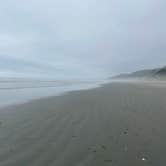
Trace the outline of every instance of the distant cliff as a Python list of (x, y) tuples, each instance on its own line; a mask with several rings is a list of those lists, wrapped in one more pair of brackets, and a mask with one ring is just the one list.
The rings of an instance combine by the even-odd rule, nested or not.
[(166, 66), (164, 67), (155, 69), (151, 69), (138, 71), (132, 73), (122, 74), (112, 77), (110, 78), (113, 79), (138, 79), (136, 78), (145, 79), (147, 78), (152, 79), (166, 79)]

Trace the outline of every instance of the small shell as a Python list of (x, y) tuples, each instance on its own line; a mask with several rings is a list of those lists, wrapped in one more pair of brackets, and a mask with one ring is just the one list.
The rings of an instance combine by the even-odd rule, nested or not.
[(140, 160), (144, 161), (147, 161), (147, 158), (144, 157)]

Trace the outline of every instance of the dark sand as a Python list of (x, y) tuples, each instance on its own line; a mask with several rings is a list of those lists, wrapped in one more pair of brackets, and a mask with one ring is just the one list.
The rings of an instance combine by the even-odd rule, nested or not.
[(166, 166), (166, 86), (142, 84), (122, 83), (113, 83), (97, 89), (73, 92), (62, 96), (43, 99), (20, 105), (6, 108), (0, 110), (0, 166)]

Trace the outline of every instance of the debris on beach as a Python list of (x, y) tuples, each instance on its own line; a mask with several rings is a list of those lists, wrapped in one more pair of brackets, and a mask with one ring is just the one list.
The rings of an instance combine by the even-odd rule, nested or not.
[(102, 147), (102, 149), (106, 150), (106, 146), (104, 145), (100, 146)]
[(126, 135), (128, 134), (128, 130), (129, 130), (127, 127), (123, 133)]

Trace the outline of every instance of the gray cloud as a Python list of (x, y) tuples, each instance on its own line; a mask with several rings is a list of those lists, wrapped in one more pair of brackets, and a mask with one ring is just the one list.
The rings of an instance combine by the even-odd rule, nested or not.
[(166, 59), (166, 49), (165, 45), (166, 33), (166, 24), (165, 20), (166, 14), (166, 2), (163, 0), (142, 0), (138, 1), (108, 0), (101, 1), (97, 0), (46, 0), (48, 1), (40, 0), (19, 0), (11, 1), (7, 0), (0, 3), (0, 18), (1, 22), (0, 31), (0, 73), (11, 74), (16, 73), (55, 77), (100, 77), (110, 75), (115, 73), (132, 71), (143, 68), (155, 67), (161, 65), (165, 65)]

